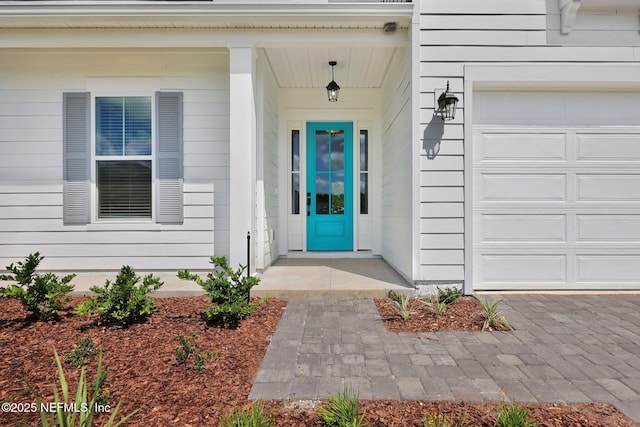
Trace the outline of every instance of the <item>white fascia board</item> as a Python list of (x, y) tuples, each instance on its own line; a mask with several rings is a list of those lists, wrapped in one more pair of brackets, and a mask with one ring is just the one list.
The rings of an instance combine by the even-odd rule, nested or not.
[(121, 29), (105, 28), (83, 29), (60, 28), (50, 29), (41, 28), (31, 29), (0, 28), (0, 48), (171, 48), (226, 48), (231, 40), (251, 40), (256, 47), (278, 47), (282, 48), (336, 45), (388, 47), (406, 46), (408, 42), (406, 32), (399, 31), (392, 35), (382, 34), (381, 30), (366, 30), (338, 29), (325, 30), (317, 29), (280, 30), (242, 29), (227, 30), (219, 29), (173, 29), (169, 31), (158, 28), (125, 28)]
[(155, 24), (159, 26), (189, 26), (194, 22), (198, 25), (219, 25), (227, 27), (235, 21), (250, 18), (256, 27), (263, 25), (271, 28), (279, 19), (300, 27), (317, 25), (318, 19), (331, 18), (336, 27), (361, 26), (370, 19), (381, 27), (386, 21), (393, 20), (406, 27), (411, 20), (413, 3), (356, 3), (284, 4), (230, 4), (191, 2), (78, 2), (71, 1), (59, 2), (49, 2), (1, 1), (0, 6), (0, 26), (41, 27), (47, 25), (54, 27), (59, 25), (60, 19), (64, 19), (64, 27), (95, 25), (101, 26), (116, 22), (118, 27), (126, 26), (126, 19), (144, 18), (146, 27)]

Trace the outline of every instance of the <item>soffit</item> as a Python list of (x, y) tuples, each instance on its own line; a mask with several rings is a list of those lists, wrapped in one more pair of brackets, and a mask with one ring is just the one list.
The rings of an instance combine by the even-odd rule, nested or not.
[(268, 48), (264, 50), (266, 58), (274, 73), (280, 88), (325, 88), (331, 79), (331, 68), (328, 63), (331, 59), (337, 61), (335, 69), (335, 81), (343, 88), (380, 88), (398, 47), (315, 47), (313, 48)]

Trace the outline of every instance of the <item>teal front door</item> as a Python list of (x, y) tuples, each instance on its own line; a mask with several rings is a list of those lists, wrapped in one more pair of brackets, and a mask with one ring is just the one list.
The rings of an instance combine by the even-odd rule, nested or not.
[(353, 124), (349, 122), (313, 122), (307, 124), (307, 198), (306, 202), (307, 214), (307, 251), (344, 251), (353, 250)]

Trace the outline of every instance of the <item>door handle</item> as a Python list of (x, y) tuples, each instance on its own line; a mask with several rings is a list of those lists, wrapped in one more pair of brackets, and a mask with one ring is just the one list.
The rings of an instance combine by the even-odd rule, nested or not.
[(307, 192), (307, 211), (307, 216), (310, 216), (311, 197), (311, 193), (309, 192)]

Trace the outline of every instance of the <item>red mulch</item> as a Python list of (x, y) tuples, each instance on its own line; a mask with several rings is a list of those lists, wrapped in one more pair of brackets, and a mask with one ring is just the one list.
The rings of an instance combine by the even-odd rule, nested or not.
[[(286, 303), (273, 299), (257, 309), (235, 329), (207, 327), (199, 315), (210, 305), (206, 297), (157, 299), (158, 309), (146, 322), (126, 328), (107, 328), (96, 325), (90, 318), (73, 314), (72, 309), (81, 299), (75, 298), (57, 322), (28, 322), (26, 313), (17, 301), (0, 299), (0, 402), (28, 403), (35, 402), (31, 394), (15, 395), (25, 390), (27, 381), (46, 402), (52, 402), (52, 388), (58, 379), (53, 354), (54, 347), (60, 355), (73, 349), (80, 339), (89, 334), (94, 344), (103, 349), (104, 364), (110, 367), (108, 388), (112, 390), (111, 406), (122, 400), (121, 415), (139, 409), (127, 426), (217, 426), (219, 418), (234, 408), (250, 404), (247, 399), (254, 378)], [(469, 426), (493, 426), (497, 403), (386, 401), (362, 401), (361, 406), (366, 412), (366, 419), (370, 426), (415, 426), (435, 412), (445, 414), (451, 423), (463, 418)], [(595, 405), (576, 404), (572, 405), (530, 405), (532, 418), (539, 420), (542, 426), (634, 426), (610, 405), (601, 404)], [(292, 403), (271, 401), (264, 404), (276, 416), (276, 426), (322, 426), (312, 409), (318, 402), (310, 402), (311, 408), (305, 408), (303, 402)], [(196, 329), (198, 352), (215, 351), (220, 355), (207, 359), (205, 369), (199, 373), (176, 360), (175, 348), (179, 346), (178, 333), (189, 335)], [(0, 426), (13, 426), (24, 417), (32, 425), (39, 425), (37, 414), (15, 414), (1, 413)], [(405, 323), (416, 330), (430, 331), (443, 320), (423, 315)], [(469, 313), (456, 317), (455, 305), (443, 318), (450, 319), (438, 329), (445, 330), (455, 321), (457, 330), (470, 328), (467, 320), (461, 321), (459, 317), (470, 318)], [(74, 393), (80, 370), (63, 361), (64, 370)], [(95, 356), (89, 362), (88, 378), (92, 380), (96, 362)], [(109, 414), (101, 414), (94, 425), (102, 425)], [(403, 330), (395, 321), (387, 323), (392, 330)], [(383, 318), (390, 318), (383, 307)]]

